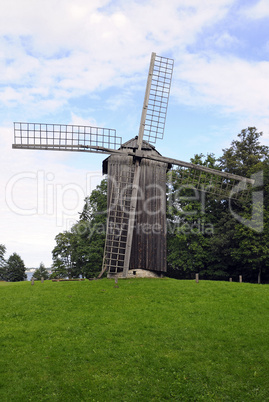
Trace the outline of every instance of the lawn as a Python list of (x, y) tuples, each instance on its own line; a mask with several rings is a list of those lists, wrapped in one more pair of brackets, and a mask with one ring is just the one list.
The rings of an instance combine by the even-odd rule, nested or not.
[(12, 283), (0, 283), (1, 352), (0, 401), (9, 401), (197, 401), (269, 401), (269, 286), (240, 283), (201, 281), (179, 281), (171, 279), (140, 279), (120, 280), (117, 289), (113, 280), (103, 279), (98, 281), (70, 282), (36, 282), (33, 287), (30, 282)]

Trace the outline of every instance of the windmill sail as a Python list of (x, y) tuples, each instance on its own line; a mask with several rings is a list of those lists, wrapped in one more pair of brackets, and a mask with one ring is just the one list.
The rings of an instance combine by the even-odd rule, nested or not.
[(159, 56), (154, 53), (152, 53), (148, 79), (143, 107), (139, 132), (139, 136), (143, 137), (147, 141), (155, 144), (157, 139), (162, 139), (163, 137), (167, 111), (172, 77), (174, 60), (168, 58)]
[(116, 130), (112, 129), (88, 126), (74, 125), (51, 124), (35, 123), (30, 123), (14, 122), (14, 141), (13, 148), (34, 149), (77, 151), (83, 151), (101, 153), (108, 153), (118, 149), (121, 145), (122, 142), (121, 137), (116, 136)]
[(187, 168), (180, 166), (176, 169), (170, 171), (168, 181), (172, 183), (173, 175), (176, 175), (178, 182), (181, 187), (182, 191), (187, 190), (191, 190), (203, 192), (210, 194), (214, 194), (217, 198), (224, 199), (230, 198), (231, 199), (240, 199), (242, 201), (247, 198), (249, 193), (252, 189), (254, 182), (249, 179), (229, 176), (223, 176), (218, 174), (220, 171), (212, 169), (212, 171), (203, 171), (196, 168)]
[[(205, 166), (170, 158), (154, 155), (150, 155), (145, 158), (167, 163), (171, 165), (177, 166), (177, 172), (182, 188), (189, 188), (214, 194), (224, 198), (240, 198), (242, 200), (246, 197), (253, 187), (254, 183), (253, 179), (210, 168)], [(172, 175), (173, 171), (169, 173)]]

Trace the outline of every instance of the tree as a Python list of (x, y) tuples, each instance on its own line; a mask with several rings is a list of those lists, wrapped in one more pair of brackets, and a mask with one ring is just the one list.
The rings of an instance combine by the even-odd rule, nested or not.
[(6, 247), (2, 244), (0, 244), (0, 266), (4, 265), (5, 264), (4, 255), (6, 251)]
[(6, 247), (2, 244), (0, 244), (0, 280), (5, 280), (6, 276), (6, 262), (4, 258), (4, 255), (6, 251)]
[[(236, 140), (232, 141), (231, 147), (223, 150), (223, 155), (217, 160), (211, 153), (205, 158), (201, 155), (196, 155), (191, 161), (227, 172), (248, 177), (262, 171), (263, 182), (258, 180), (250, 193), (239, 192), (237, 200), (216, 197), (212, 194), (206, 194), (203, 205), (203, 212), (199, 210), (200, 194), (187, 186), (184, 187), (185, 180), (189, 179), (190, 184), (193, 180), (192, 173), (187, 171), (187, 179), (182, 168), (177, 169), (173, 174), (173, 180), (169, 184), (173, 197), (178, 200), (168, 201), (168, 267), (170, 274), (182, 277), (191, 277), (195, 271), (200, 273), (206, 279), (224, 279), (233, 276), (243, 275), (245, 280), (252, 281), (261, 280), (265, 281), (269, 279), (268, 265), (269, 215), (269, 156), (269, 147), (261, 145), (260, 140), (262, 133), (257, 132), (256, 127), (250, 127), (241, 131)], [(197, 223), (199, 220), (205, 224), (210, 224), (213, 229), (210, 234), (198, 229)], [(185, 234), (181, 228), (191, 228), (196, 227), (196, 232), (192, 230)], [(263, 192), (264, 202), (259, 197), (259, 192)], [(181, 197), (176, 197), (173, 195), (180, 193)]]
[(106, 232), (106, 222), (107, 216), (106, 212), (107, 208), (107, 181), (103, 180), (97, 188), (93, 190), (90, 196), (85, 199), (85, 205), (83, 211), (77, 224), (74, 225), (71, 231), (76, 234), (76, 239), (77, 241), (75, 251), (75, 258), (82, 275), (88, 278), (95, 277), (101, 270), (102, 266)]
[(41, 261), (39, 268), (35, 270), (35, 271), (33, 275), (33, 279), (34, 278), (37, 280), (41, 280), (43, 278), (45, 280), (49, 279), (49, 275), (47, 269), (46, 271), (45, 265)]
[(6, 279), (6, 280), (11, 282), (22, 281), (26, 279), (27, 277), (25, 273), (25, 266), (23, 261), (20, 256), (16, 253), (14, 253), (8, 258), (7, 262)]
[[(194, 171), (180, 167), (168, 174), (170, 177), (168, 186), (169, 192), (168, 198), (167, 223), (168, 228), (167, 243), (167, 249), (168, 275), (180, 278), (189, 278), (193, 276), (195, 272), (204, 271), (209, 263), (210, 256), (208, 251), (213, 233), (212, 228), (212, 204), (209, 208), (209, 198), (205, 197), (205, 193), (193, 185), (196, 175)], [(205, 157), (201, 154), (195, 156), (190, 162), (212, 168), (217, 168), (216, 163), (216, 159), (212, 153)], [(205, 177), (205, 185), (208, 184)]]
[[(257, 181), (256, 186), (241, 204), (237, 202), (230, 203), (228, 212), (228, 206), (225, 216), (226, 218), (225, 227), (222, 220), (217, 229), (217, 236), (225, 240), (217, 254), (226, 255), (230, 261), (229, 266), (231, 276), (242, 274), (249, 281), (260, 281), (262, 272), (266, 278), (268, 254), (268, 234), (269, 217), (267, 212), (268, 208), (269, 196), (268, 188), (269, 182), (268, 165), (269, 147), (261, 145), (260, 140), (262, 133), (257, 131), (256, 127), (250, 127), (243, 130), (238, 135), (238, 139), (233, 141), (230, 148), (225, 149), (223, 155), (220, 159), (221, 166), (225, 171), (250, 177), (254, 174), (261, 172), (261, 182)], [(261, 191), (262, 189), (263, 195), (254, 197)], [(229, 227), (229, 231), (222, 230)]]
[[(266, 275), (268, 269), (269, 263), (268, 259), (269, 255), (269, 212), (265, 210), (264, 206), (259, 203), (255, 203), (251, 212), (249, 206), (249, 219), (251, 219), (253, 227), (236, 223), (233, 237), (236, 242), (237, 240), (237, 247), (231, 250), (231, 255), (236, 261), (240, 263), (241, 273), (247, 281), (252, 281), (254, 280), (261, 284), (262, 278), (262, 274)], [(263, 216), (263, 220), (261, 220), (261, 215)], [(252, 230), (254, 226), (256, 230)], [(254, 274), (257, 278), (253, 278)], [(259, 226), (262, 226), (259, 231)]]
[[(54, 272), (56, 267), (59, 273), (61, 270), (61, 277), (69, 276), (70, 277), (75, 276), (74, 270), (76, 263), (73, 258), (74, 246), (75, 241), (73, 233), (68, 231), (64, 231), (63, 233), (59, 233), (55, 238), (56, 242), (56, 246), (54, 248), (52, 252), (53, 261), (54, 263), (52, 268)], [(60, 270), (59, 272), (59, 268), (61, 268)]]
[(105, 242), (106, 224), (107, 194), (107, 181), (103, 180), (91, 194), (90, 196), (85, 199), (85, 204), (79, 220), (73, 227), (71, 230), (76, 236), (75, 258), (79, 269), (82, 275), (88, 278), (96, 276), (100, 271), (102, 267), (103, 255)]
[(55, 258), (52, 265), (52, 272), (50, 276), (50, 279), (56, 279), (65, 278), (69, 275), (67, 275), (67, 271), (62, 260), (59, 258)]
[(230, 147), (223, 150), (223, 156), (219, 158), (221, 165), (222, 170), (232, 173), (244, 176), (245, 177), (250, 177), (251, 174), (257, 172), (257, 165), (259, 169), (263, 168), (262, 164), (268, 157), (268, 146), (261, 145), (259, 141), (263, 134), (262, 132), (257, 132), (256, 127), (248, 127), (247, 129), (243, 129), (238, 135), (238, 140), (233, 140)]
[(106, 223), (107, 195), (107, 183), (104, 179), (97, 188), (93, 190), (90, 196), (85, 198), (85, 203), (82, 211), (79, 215), (79, 219), (77, 223), (73, 225), (70, 231), (66, 231), (57, 235), (55, 239), (57, 243), (52, 252), (53, 258), (53, 272), (57, 275), (63, 275), (71, 277), (77, 277), (81, 274), (83, 277), (90, 278), (96, 276), (102, 267), (103, 254), (105, 241)]

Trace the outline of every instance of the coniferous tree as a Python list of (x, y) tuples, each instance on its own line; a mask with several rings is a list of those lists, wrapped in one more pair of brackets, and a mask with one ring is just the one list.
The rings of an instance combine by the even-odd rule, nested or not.
[(37, 280), (41, 280), (43, 278), (45, 280), (49, 279), (49, 275), (47, 270), (43, 262), (41, 262), (39, 268), (35, 270), (34, 275), (33, 273), (33, 278)]
[(23, 261), (20, 256), (16, 253), (14, 253), (8, 258), (7, 263), (6, 276), (6, 280), (12, 282), (22, 281), (26, 279), (27, 277), (25, 273), (25, 266)]

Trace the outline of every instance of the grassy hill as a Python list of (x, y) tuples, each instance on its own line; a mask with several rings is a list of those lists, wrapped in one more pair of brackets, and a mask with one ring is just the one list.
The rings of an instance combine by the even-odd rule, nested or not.
[(0, 283), (1, 350), (0, 401), (171, 401), (269, 401), (269, 286), (223, 282), (202, 281), (198, 284), (193, 281), (178, 281), (171, 279), (140, 279), (120, 280), (118, 289), (112, 280), (105, 279), (97, 281), (71, 282), (36, 282), (32, 287), (30, 282)]

